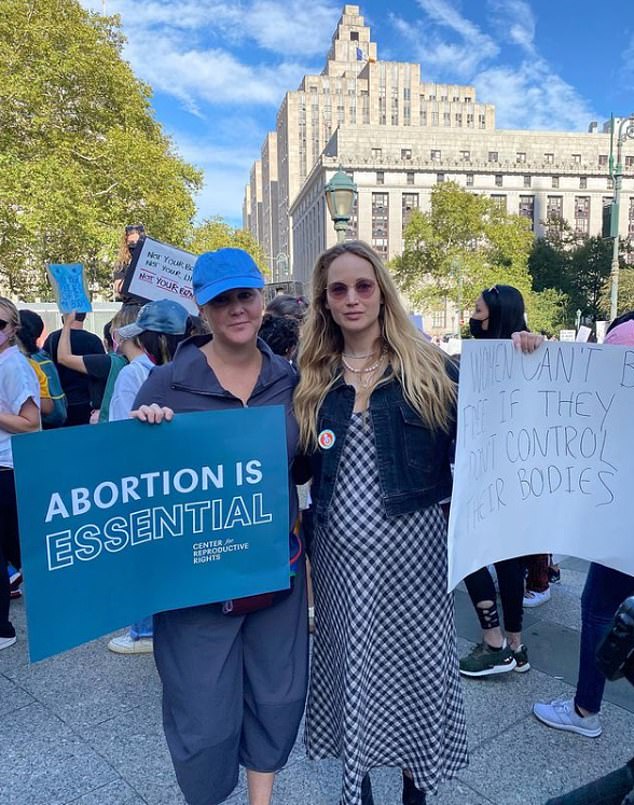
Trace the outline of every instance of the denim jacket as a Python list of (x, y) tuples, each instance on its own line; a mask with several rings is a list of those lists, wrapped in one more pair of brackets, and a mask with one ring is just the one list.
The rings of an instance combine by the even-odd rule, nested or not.
[[(450, 459), (455, 433), (455, 409), (451, 413), (451, 426), (448, 433), (429, 429), (405, 399), (401, 385), (396, 378), (376, 387), (370, 398), (369, 411), (374, 431), (380, 487), (386, 512), (389, 517), (419, 511), (450, 497), (452, 485)], [(318, 415), (319, 446), (311, 457), (313, 480), (311, 491), (316, 526), (325, 526), (334, 492), (340, 460), (354, 406), (355, 391), (340, 378), (327, 395)], [(454, 364), (447, 363), (449, 377), (457, 381), (458, 372)]]

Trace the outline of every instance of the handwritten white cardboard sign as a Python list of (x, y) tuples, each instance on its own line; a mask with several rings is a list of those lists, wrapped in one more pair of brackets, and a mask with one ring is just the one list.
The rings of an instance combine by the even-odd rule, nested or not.
[(523, 355), (508, 341), (467, 341), (463, 343), (458, 410), (458, 432), (454, 482), (449, 529), (449, 589), (453, 589), (466, 575), (492, 562), (516, 556), (553, 552), (585, 558), (634, 575), (634, 348), (605, 345), (547, 342), (531, 355)]
[(171, 299), (180, 303), (193, 315), (198, 314), (198, 308), (193, 298), (192, 279), (193, 266), (196, 256), (148, 237), (143, 242), (142, 249), (130, 268), (125, 288), (127, 292), (148, 300)]

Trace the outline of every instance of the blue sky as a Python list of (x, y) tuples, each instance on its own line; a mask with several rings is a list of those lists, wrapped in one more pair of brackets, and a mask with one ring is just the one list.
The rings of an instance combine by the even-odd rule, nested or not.
[[(139, 77), (154, 87), (154, 111), (181, 155), (204, 170), (205, 186), (198, 199), (199, 219), (219, 214), (234, 224), (240, 224), (242, 195), (252, 161), (257, 158), (266, 132), (274, 129), (277, 109), (286, 90), (296, 89), (304, 74), (320, 72), (344, 3), (330, 0), (242, 0), (222, 3), (215, 0), (105, 0), (106, 13), (120, 14), (128, 41), (124, 54)], [(420, 62), (422, 79), (475, 84), (479, 100), (496, 104), (498, 128), (530, 128), (586, 131), (588, 122), (634, 111), (634, 5), (629, 0), (447, 0), (370, 0), (359, 4), (379, 51), (379, 59)], [(102, 12), (104, 0), (81, 0), (86, 7)]]

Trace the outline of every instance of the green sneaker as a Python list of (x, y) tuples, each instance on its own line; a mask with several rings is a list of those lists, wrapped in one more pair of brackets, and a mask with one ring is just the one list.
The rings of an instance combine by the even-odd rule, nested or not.
[(513, 650), (513, 654), (516, 664), (514, 671), (520, 673), (527, 672), (531, 667), (528, 658), (527, 647), (522, 643), (517, 650)]
[(506, 640), (500, 649), (496, 649), (489, 646), (484, 642), (475, 646), (471, 652), (460, 660), (459, 669), (461, 674), (472, 677), (478, 677), (505, 673), (514, 670), (517, 664), (512, 650), (507, 647)]

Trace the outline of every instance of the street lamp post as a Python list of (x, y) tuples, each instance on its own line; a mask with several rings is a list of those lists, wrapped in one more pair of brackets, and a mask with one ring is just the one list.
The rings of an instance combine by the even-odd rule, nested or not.
[[(614, 185), (614, 199), (610, 221), (611, 225), (611, 234), (613, 238), (613, 248), (611, 268), (610, 313), (611, 321), (617, 317), (618, 303), (619, 271), (619, 231), (620, 199), (623, 171), (623, 146), (627, 138), (634, 139), (634, 113), (620, 121), (616, 141), (616, 166), (613, 165), (612, 155), (610, 155), (610, 171)], [(612, 126), (612, 135), (614, 135), (614, 120)]]
[(351, 177), (340, 168), (327, 184), (324, 191), (329, 212), (337, 233), (337, 243), (345, 241), (345, 234), (351, 218), (355, 194), (357, 193), (357, 188)]

